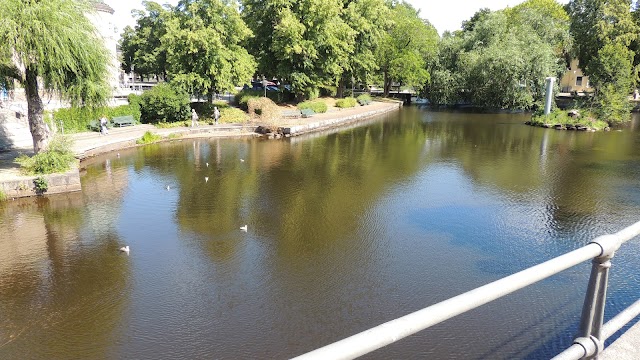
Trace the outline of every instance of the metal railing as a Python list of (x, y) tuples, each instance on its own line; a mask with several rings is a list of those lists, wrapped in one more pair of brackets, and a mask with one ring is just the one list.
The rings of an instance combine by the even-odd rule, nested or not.
[(600, 236), (585, 246), (540, 264), (420, 310), (294, 358), (298, 360), (321, 359), (353, 359), (400, 340), (411, 335), (528, 286), (593, 258), (593, 264), (583, 307), (578, 336), (573, 345), (553, 359), (557, 360), (595, 358), (603, 351), (604, 341), (634, 318), (640, 314), (640, 300), (635, 303), (604, 325), (603, 320), (609, 271), (611, 264), (610, 260), (622, 244), (640, 234), (640, 221), (614, 234)]

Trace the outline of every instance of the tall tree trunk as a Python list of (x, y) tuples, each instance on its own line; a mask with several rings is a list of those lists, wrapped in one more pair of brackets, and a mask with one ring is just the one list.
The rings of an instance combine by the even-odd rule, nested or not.
[(25, 90), (27, 99), (28, 115), (28, 119), (33, 141), (34, 151), (36, 154), (43, 150), (46, 150), (50, 139), (43, 117), (43, 112), (44, 110), (42, 101), (38, 92), (38, 86), (37, 73), (32, 67), (27, 67), (25, 70), (26, 79)]
[(391, 80), (388, 75), (388, 71), (386, 69), (384, 72), (384, 97), (388, 97), (389, 95), (391, 84)]
[(344, 98), (344, 84), (345, 82), (343, 77), (341, 76), (337, 87), (336, 96), (338, 98)]

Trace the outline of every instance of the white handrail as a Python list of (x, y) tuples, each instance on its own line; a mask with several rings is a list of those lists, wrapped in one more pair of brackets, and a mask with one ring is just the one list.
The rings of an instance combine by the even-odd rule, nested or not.
[[(585, 246), (527, 269), (449, 299), (375, 327), (305, 354), (299, 356), (293, 359), (299, 360), (322, 359), (351, 359), (361, 356), (444, 321), (497, 299), (556, 274), (590, 259), (604, 257), (609, 257), (625, 242), (640, 234), (640, 221), (615, 234), (602, 236)], [(572, 356), (579, 353), (577, 348), (571, 347)], [(605, 332), (610, 329), (606, 327)]]

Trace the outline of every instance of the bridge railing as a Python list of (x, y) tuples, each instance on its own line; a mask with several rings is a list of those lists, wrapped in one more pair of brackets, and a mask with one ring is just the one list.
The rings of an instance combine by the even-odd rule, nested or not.
[(640, 313), (640, 300), (628, 308), (603, 326), (603, 320), (609, 271), (611, 264), (610, 260), (622, 244), (640, 234), (640, 221), (614, 234), (600, 236), (585, 246), (532, 267), (404, 316), (294, 358), (298, 360), (323, 359), (353, 359), (400, 340), (406, 337), (540, 281), (590, 259), (593, 263), (582, 312), (578, 336), (572, 346), (553, 359), (559, 360), (595, 357), (603, 351), (605, 340), (634, 318)]

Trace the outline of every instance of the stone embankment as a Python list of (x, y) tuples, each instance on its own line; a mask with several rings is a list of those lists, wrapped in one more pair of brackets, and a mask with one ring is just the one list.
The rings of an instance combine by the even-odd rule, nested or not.
[[(159, 129), (149, 125), (140, 125), (111, 129), (108, 135), (103, 136), (96, 132), (79, 133), (70, 135), (74, 143), (73, 148), (76, 158), (82, 159), (117, 150), (137, 146), (136, 141), (148, 131), (161, 136), (167, 140), (174, 138), (242, 137), (251, 136), (263, 136), (256, 132), (259, 124), (222, 124), (218, 125), (205, 125), (195, 128), (184, 127), (164, 129)], [(20, 154), (30, 154), (32, 144), (25, 116), (17, 125), (0, 126), (0, 140), (5, 139), (5, 146), (13, 150), (0, 153), (0, 189), (8, 199), (41, 194), (36, 185), (36, 179), (41, 177), (45, 179), (47, 186), (46, 194), (51, 194), (81, 190), (79, 170), (74, 169), (67, 173), (38, 176), (25, 176), (20, 172), (19, 165), (13, 161)], [(317, 114), (309, 118), (287, 120), (287, 125), (280, 126), (278, 135), (270, 134), (270, 137), (292, 136), (355, 124), (375, 116), (390, 112), (402, 108), (402, 102), (374, 102), (368, 105), (349, 109), (335, 110), (322, 114)], [(9, 131), (5, 129), (19, 129), (21, 141), (15, 141), (8, 137)], [(15, 114), (6, 114), (5, 119), (11, 118), (16, 125)], [(3, 124), (13, 124), (10, 120)]]

